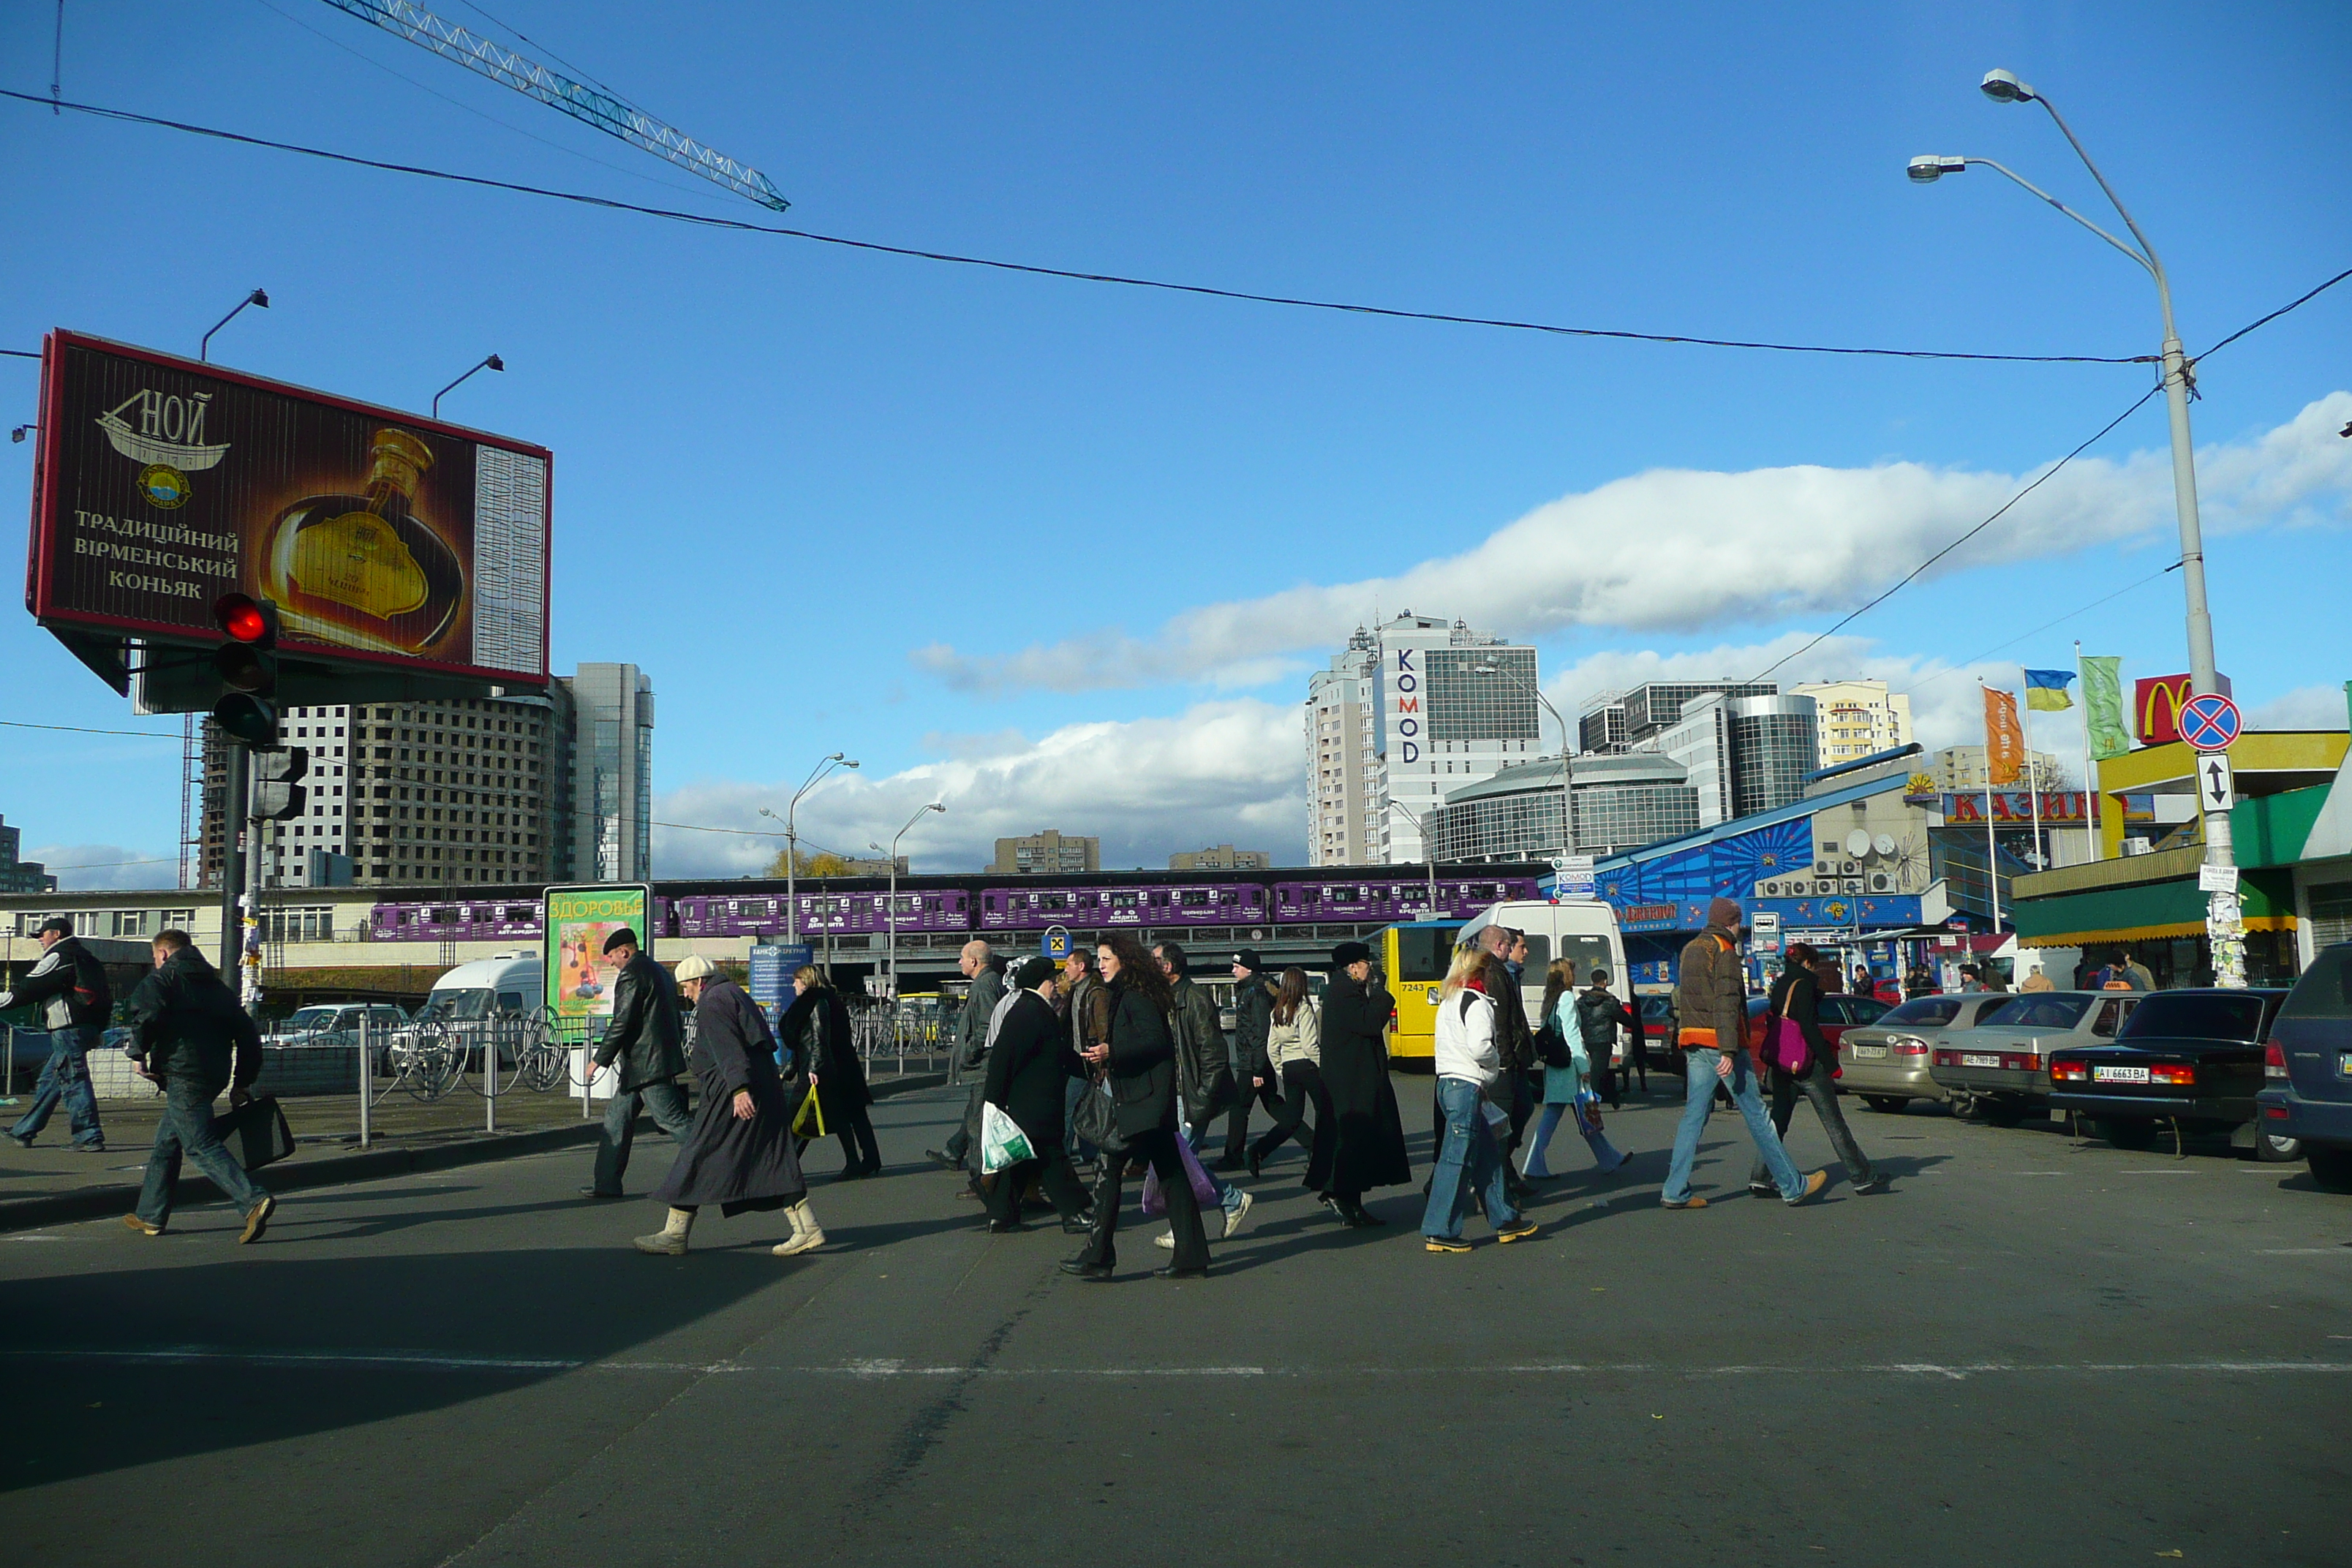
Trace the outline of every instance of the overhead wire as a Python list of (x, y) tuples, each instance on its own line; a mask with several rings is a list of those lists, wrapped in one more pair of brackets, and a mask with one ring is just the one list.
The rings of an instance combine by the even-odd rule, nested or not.
[(1936, 673), (1925, 677), (1902, 690), (1901, 695), (1911, 695), (1951, 676), (1962, 673), (1978, 662), (2029, 638), (2038, 636), (2093, 609), (2134, 592), (2177, 570), (2182, 563), (2177, 561), (2108, 594), (2078, 606), (2039, 626), (2017, 635)]
[[(879, 242), (811, 230), (659, 207), (609, 197), (376, 159), (86, 103), (65, 101), (62, 107), (80, 113), (387, 172), (520, 194), (714, 228), (773, 236), (874, 253), (1013, 273), (1315, 310), (1571, 337), (1849, 357), (2021, 363), (2133, 364), (2155, 362), (2156, 355), (2025, 354), (1789, 342), (1580, 326), (1282, 295), (1136, 276), (1055, 267)], [(50, 100), (0, 88), (0, 96), (47, 106)]]

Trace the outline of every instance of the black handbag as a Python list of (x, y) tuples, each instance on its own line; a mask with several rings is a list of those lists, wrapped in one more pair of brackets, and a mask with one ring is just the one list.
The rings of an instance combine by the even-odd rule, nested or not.
[(1548, 1068), (1566, 1068), (1573, 1064), (1573, 1054), (1556, 1023), (1549, 1022), (1536, 1036), (1534, 1043), (1542, 1064)]
[(294, 1152), (294, 1138), (279, 1103), (274, 1096), (265, 1094), (252, 1097), (246, 1103), (213, 1119), (212, 1131), (248, 1173), (289, 1156)]
[(1079, 1099), (1071, 1119), (1071, 1125), (1078, 1138), (1108, 1156), (1122, 1153), (1127, 1146), (1117, 1125), (1117, 1106), (1107, 1078), (1091, 1082)]

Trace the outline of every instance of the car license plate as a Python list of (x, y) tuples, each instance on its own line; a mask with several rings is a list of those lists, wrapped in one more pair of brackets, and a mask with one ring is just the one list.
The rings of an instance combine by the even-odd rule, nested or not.
[(2339, 1075), (2352, 1079), (2352, 1052), (2340, 1053), (2338, 1068)]
[(1959, 1058), (1962, 1067), (1999, 1068), (2001, 1065), (2001, 1058), (1999, 1055), (1965, 1053)]
[(1888, 1056), (1888, 1047), (1881, 1045), (1855, 1044), (1852, 1048), (1852, 1055), (1858, 1059), (1883, 1059)]
[(2144, 1067), (2099, 1065), (2094, 1068), (2094, 1080), (2097, 1082), (2144, 1084), (2150, 1081), (2149, 1068)]

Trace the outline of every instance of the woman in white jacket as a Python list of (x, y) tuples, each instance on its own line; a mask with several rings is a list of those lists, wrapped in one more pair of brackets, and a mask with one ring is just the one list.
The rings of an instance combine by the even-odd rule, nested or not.
[[(1260, 1176), (1262, 1162), (1294, 1136), (1309, 1153), (1309, 1184), (1319, 1188), (1328, 1180), (1338, 1135), (1328, 1096), (1321, 1078), (1319, 1012), (1308, 993), (1308, 977), (1303, 970), (1293, 966), (1283, 973), (1269, 1020), (1266, 1058), (1281, 1094), (1275, 1125), (1248, 1147), (1247, 1166), (1253, 1177)], [(1316, 1110), (1312, 1126), (1306, 1125), (1306, 1113), (1310, 1105)]]
[(1439, 1132), (1438, 1154), (1422, 1227), (1426, 1251), (1460, 1254), (1472, 1249), (1461, 1237), (1462, 1223), (1472, 1192), (1484, 1194), (1486, 1212), (1500, 1243), (1521, 1241), (1537, 1234), (1535, 1223), (1522, 1219), (1509, 1199), (1507, 1168), (1494, 1132), (1496, 1093), (1507, 1092), (1496, 1030), (1496, 1006), (1486, 992), (1483, 952), (1473, 944), (1457, 948), (1438, 1000), (1433, 1043), (1438, 1106), (1444, 1122)]

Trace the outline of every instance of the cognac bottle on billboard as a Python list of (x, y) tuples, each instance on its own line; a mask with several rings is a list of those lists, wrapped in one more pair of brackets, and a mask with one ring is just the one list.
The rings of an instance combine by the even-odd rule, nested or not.
[(319, 641), (347, 647), (415, 654), (425, 653), (450, 634), (464, 599), (464, 569), (455, 551), (413, 509), (420, 477), (436, 460), (424, 440), (407, 431), (389, 427), (377, 430), (371, 447), (373, 465), (363, 493), (317, 494), (297, 502), (281, 513), (272, 526), (266, 555), (265, 591), (279, 605), (289, 629)]

